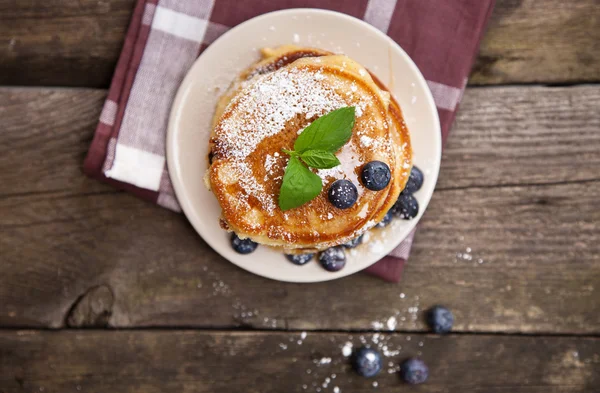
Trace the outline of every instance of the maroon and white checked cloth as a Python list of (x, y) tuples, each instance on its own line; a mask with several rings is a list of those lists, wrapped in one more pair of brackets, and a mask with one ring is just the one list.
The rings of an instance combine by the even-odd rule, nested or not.
[[(167, 208), (180, 211), (167, 171), (165, 156), (165, 143), (168, 117), (176, 91), (190, 67), (202, 51), (229, 28), (258, 15), (280, 9), (304, 7), (328, 9), (345, 13), (364, 20), (390, 36), (411, 56), (427, 80), (437, 105), (444, 141), (448, 133), (459, 103), (487, 21), (494, 5), (493, 0), (247, 0), (138, 0), (93, 141), (84, 164), (84, 172), (90, 176), (100, 179)], [(391, 253), (366, 271), (389, 281), (396, 282), (400, 279), (405, 261), (409, 254), (414, 232)]]

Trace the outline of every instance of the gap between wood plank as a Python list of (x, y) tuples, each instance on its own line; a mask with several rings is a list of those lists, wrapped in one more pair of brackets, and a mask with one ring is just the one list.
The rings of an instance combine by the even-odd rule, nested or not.
[(145, 332), (195, 332), (218, 333), (252, 333), (263, 334), (280, 333), (299, 334), (303, 332), (314, 334), (372, 334), (395, 335), (432, 336), (497, 336), (520, 337), (565, 337), (588, 338), (600, 338), (600, 332), (596, 333), (571, 333), (549, 332), (538, 331), (534, 333), (522, 332), (505, 332), (493, 331), (453, 332), (442, 335), (435, 334), (429, 331), (393, 330), (395, 331), (381, 330), (359, 329), (284, 329), (280, 328), (266, 329), (255, 329), (247, 327), (198, 327), (194, 326), (150, 327), (88, 328), (71, 328), (67, 327), (61, 328), (36, 327), (34, 328), (27, 326), (0, 326), (0, 332), (12, 332), (16, 331), (37, 332), (70, 332), (74, 333), (83, 332), (113, 332), (122, 331)]

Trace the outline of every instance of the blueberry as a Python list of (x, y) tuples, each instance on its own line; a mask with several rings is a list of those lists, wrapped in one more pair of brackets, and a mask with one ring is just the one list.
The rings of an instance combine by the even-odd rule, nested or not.
[(343, 248), (338, 246), (327, 249), (319, 254), (319, 261), (324, 269), (331, 272), (335, 272), (341, 270), (345, 266), (346, 262), (346, 257)]
[(421, 360), (416, 358), (410, 358), (406, 360), (401, 364), (400, 375), (404, 381), (410, 384), (419, 384), (423, 383), (427, 380), (428, 376), (428, 368), (426, 364)]
[(393, 214), (391, 208), (386, 214), (382, 220), (378, 224), (377, 222), (376, 227), (381, 228), (383, 228), (389, 225), (391, 222), (393, 218)]
[(428, 324), (433, 331), (438, 334), (442, 334), (447, 333), (451, 331), (453, 325), (454, 319), (453, 315), (450, 310), (445, 307), (437, 305), (433, 307), (428, 311), (426, 316)]
[(363, 185), (368, 189), (374, 191), (378, 191), (384, 189), (389, 183), (391, 179), (391, 174), (389, 166), (385, 163), (380, 161), (371, 161), (363, 166), (361, 174), (361, 180)]
[(331, 203), (337, 208), (341, 209), (345, 209), (349, 208), (354, 205), (357, 200), (358, 196), (358, 192), (356, 187), (351, 181), (343, 179), (335, 181), (330, 187), (328, 193), (328, 198)]
[(370, 348), (362, 347), (355, 352), (352, 359), (352, 364), (355, 371), (360, 375), (368, 378), (373, 377), (379, 373), (382, 367), (382, 358), (379, 352), (375, 350)]
[(391, 211), (393, 215), (408, 220), (415, 218), (418, 214), (419, 208), (418, 202), (414, 196), (403, 191), (394, 205), (392, 206)]
[(408, 194), (412, 194), (418, 191), (422, 187), (424, 180), (424, 176), (421, 170), (417, 166), (413, 166), (406, 185), (403, 191)]
[(363, 234), (341, 245), (345, 248), (350, 249), (351, 249), (356, 247), (361, 244), (363, 240), (364, 234)]
[(232, 233), (231, 238), (231, 244), (234, 250), (241, 254), (249, 254), (256, 250), (258, 244), (250, 239), (248, 238), (244, 239), (240, 239), (235, 233)]
[(314, 253), (310, 253), (306, 254), (296, 254), (298, 255), (287, 254), (285, 255), (287, 259), (291, 262), (296, 265), (304, 265), (310, 261), (314, 256)]

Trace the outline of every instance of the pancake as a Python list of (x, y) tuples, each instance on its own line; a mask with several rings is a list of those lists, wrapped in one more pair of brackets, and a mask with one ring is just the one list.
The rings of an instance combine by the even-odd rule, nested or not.
[[(411, 166), (411, 153), (409, 137), (399, 107), (378, 81), (374, 81), (364, 68), (349, 58), (316, 49), (287, 46), (263, 51), (264, 58), (240, 74), (220, 101), (215, 114), (215, 124), (211, 141), (211, 163), (206, 180), (222, 207), (222, 226), (237, 233), (242, 238), (248, 237), (259, 243), (293, 252), (320, 250), (343, 243), (359, 235), (379, 222), (396, 200), (406, 182)], [(298, 134), (315, 119), (331, 111), (346, 106), (356, 106), (356, 121), (351, 140), (336, 153), (343, 165), (331, 169), (314, 171), (322, 178), (323, 190), (317, 198), (297, 208), (282, 212), (277, 205), (277, 198), (288, 157), (280, 149), (291, 149)], [(368, 190), (358, 181), (362, 164), (378, 159), (389, 164), (393, 179), (385, 189), (377, 192)], [(327, 199), (327, 191), (330, 184), (341, 177), (351, 180), (360, 192), (355, 206), (345, 210), (336, 209)]]
[(260, 50), (263, 58), (246, 69), (237, 76), (225, 94), (221, 96), (217, 104), (216, 110), (213, 119), (213, 130), (218, 121), (221, 117), (226, 107), (234, 96), (255, 77), (275, 71), (301, 58), (310, 57), (317, 57), (329, 55), (333, 55), (333, 53), (314, 48), (307, 48), (290, 45), (285, 45), (275, 48), (264, 48)]

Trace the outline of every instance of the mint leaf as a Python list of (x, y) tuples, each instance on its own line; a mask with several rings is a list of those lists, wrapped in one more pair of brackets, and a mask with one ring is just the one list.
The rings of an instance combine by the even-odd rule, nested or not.
[(308, 150), (301, 154), (301, 159), (309, 166), (313, 168), (322, 169), (328, 169), (340, 165), (339, 159), (332, 153), (327, 151), (321, 150)]
[(321, 192), (322, 186), (322, 181), (320, 177), (312, 172), (300, 162), (298, 158), (291, 156), (286, 168), (280, 191), (278, 203), (280, 208), (284, 211), (298, 207), (315, 198)]
[(294, 150), (300, 154), (308, 150), (322, 150), (331, 152), (335, 152), (345, 144), (350, 139), (355, 120), (355, 107), (345, 107), (333, 111), (317, 119), (307, 127), (303, 131), (296, 140), (294, 146)]

